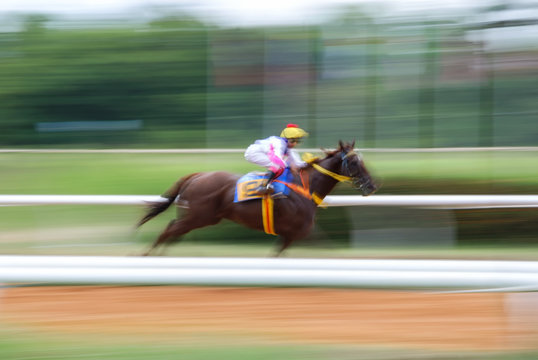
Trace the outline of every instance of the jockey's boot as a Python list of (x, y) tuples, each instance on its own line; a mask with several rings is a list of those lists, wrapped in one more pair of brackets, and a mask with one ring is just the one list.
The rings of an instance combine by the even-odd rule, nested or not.
[(264, 183), (255, 189), (255, 192), (260, 195), (272, 194), (274, 191), (273, 187), (271, 184), (272, 180), (274, 179), (276, 174), (272, 171), (268, 171), (268, 177), (269, 178), (265, 179)]

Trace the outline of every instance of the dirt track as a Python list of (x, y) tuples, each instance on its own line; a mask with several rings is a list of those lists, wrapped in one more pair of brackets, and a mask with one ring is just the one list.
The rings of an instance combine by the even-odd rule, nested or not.
[(8, 288), (0, 290), (0, 321), (34, 329), (58, 332), (156, 336), (167, 336), (188, 341), (209, 336), (236, 341), (295, 342), (300, 343), (401, 345), (441, 349), (494, 350), (535, 347), (538, 337), (537, 329), (521, 326), (506, 316), (505, 294), (495, 293), (453, 294), (432, 294), (413, 292), (305, 289), (180, 287), (36, 287)]

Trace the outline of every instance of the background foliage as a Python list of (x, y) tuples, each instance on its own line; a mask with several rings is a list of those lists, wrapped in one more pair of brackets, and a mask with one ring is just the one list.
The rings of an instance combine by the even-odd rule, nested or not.
[[(18, 28), (0, 33), (0, 146), (93, 147), (244, 147), (256, 138), (276, 133), (288, 122), (298, 122), (312, 133), (306, 145), (329, 146), (340, 138), (357, 138), (361, 147), (511, 146), (537, 146), (536, 105), (536, 40), (515, 48), (507, 35), (492, 38), (490, 31), (512, 34), (528, 29), (525, 21), (489, 21), (492, 14), (501, 19), (511, 8), (479, 8), (470, 12), (452, 13), (427, 20), (416, 20), (412, 17), (390, 17), (358, 7), (335, 9), (333, 17), (318, 25), (257, 28), (223, 28), (177, 12), (140, 21), (135, 15), (112, 23), (95, 21), (84, 26), (48, 15), (29, 15), (17, 18)], [(107, 122), (120, 120), (141, 120), (140, 126), (123, 130), (107, 130)], [(38, 131), (40, 123), (72, 122), (70, 131)], [(92, 130), (75, 127), (83, 121), (97, 122)]]

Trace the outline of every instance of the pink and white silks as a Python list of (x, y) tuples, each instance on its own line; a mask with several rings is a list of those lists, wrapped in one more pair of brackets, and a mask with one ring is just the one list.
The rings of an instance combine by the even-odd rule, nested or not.
[(302, 167), (307, 164), (301, 160), (297, 152), (287, 147), (287, 143), (286, 139), (276, 136), (270, 136), (270, 137), (256, 141), (247, 148), (244, 155), (246, 160), (264, 167), (273, 172), (278, 176), (283, 172), (285, 168), (294, 163), (298, 167)]

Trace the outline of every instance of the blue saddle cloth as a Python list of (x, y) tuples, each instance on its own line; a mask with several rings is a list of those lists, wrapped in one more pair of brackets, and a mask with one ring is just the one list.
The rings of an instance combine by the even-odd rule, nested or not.
[[(234, 202), (240, 202), (248, 200), (257, 199), (261, 198), (262, 196), (256, 193), (255, 189), (262, 185), (264, 181), (268, 178), (268, 173), (251, 172), (242, 176), (236, 183), (235, 191)], [(284, 184), (273, 181), (271, 184), (274, 189), (273, 197), (277, 196), (288, 195), (291, 190)], [(275, 179), (277, 180), (285, 182), (290, 182), (293, 180), (293, 176), (287, 167), (282, 174)]]

